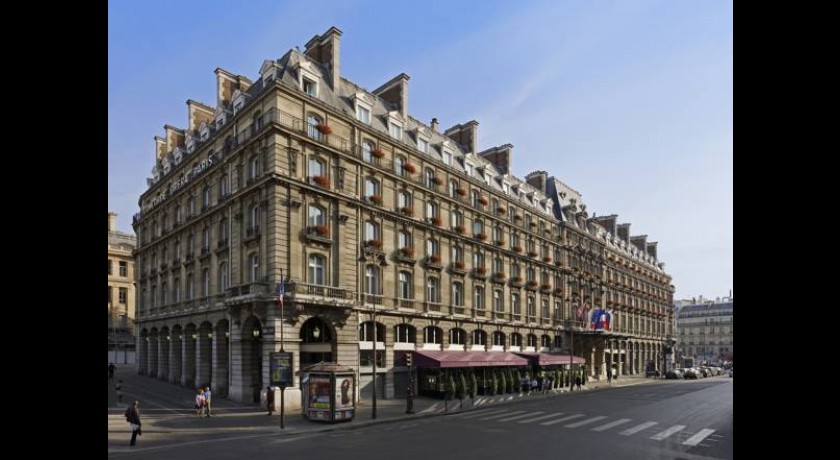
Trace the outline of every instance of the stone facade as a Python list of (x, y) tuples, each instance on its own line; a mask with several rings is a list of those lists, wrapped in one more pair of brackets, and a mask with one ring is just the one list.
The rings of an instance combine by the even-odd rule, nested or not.
[(109, 352), (116, 352), (108, 358), (121, 362), (127, 361), (127, 354), (134, 350), (135, 342), (133, 331), (135, 316), (135, 301), (136, 297), (134, 283), (135, 275), (133, 251), (136, 244), (136, 237), (116, 230), (116, 213), (108, 213), (108, 318)]
[[(640, 372), (640, 365), (658, 354), (669, 330), (665, 325), (673, 289), (658, 260), (587, 215), (578, 194), (558, 193), (553, 176), (533, 185), (493, 166), (509, 161), (513, 145), (494, 147), (488, 156), (476, 151), (478, 122), (470, 121), (441, 132), (408, 116), (407, 76), (402, 74), (371, 93), (338, 76), (340, 30), (333, 28), (311, 40), (303, 53), (291, 50), (277, 61), (265, 61), (256, 82), (217, 69), (218, 100), (211, 120), (194, 118), (209, 111), (209, 106), (189, 100), (190, 120), (182, 138), (168, 135), (158, 145), (159, 155), (133, 224), (138, 235), (138, 372), (189, 386), (212, 385), (216, 393), (247, 402), (261, 399), (269, 378), (268, 354), (281, 348), (294, 353), (294, 370), (325, 359), (359, 370), (360, 397), (370, 394), (374, 340), (385, 356), (377, 368), (379, 397), (402, 397), (406, 373), (401, 354), (413, 349), (569, 350), (587, 359), (593, 377), (602, 376), (607, 362), (623, 363), (622, 373)], [(622, 329), (595, 333), (574, 313), (582, 299), (599, 306), (602, 297), (627, 302), (615, 310)], [(287, 391), (287, 408), (300, 408), (299, 381)], [(281, 310), (276, 286), (286, 280)]]
[(734, 302), (731, 297), (722, 301), (684, 306), (678, 311), (677, 322), (678, 352), (682, 357), (694, 359), (697, 364), (705, 362), (712, 363), (718, 363), (724, 361), (732, 361), (734, 353)]

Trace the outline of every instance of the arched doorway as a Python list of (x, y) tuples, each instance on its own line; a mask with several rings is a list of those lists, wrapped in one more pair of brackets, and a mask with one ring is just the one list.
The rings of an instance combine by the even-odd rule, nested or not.
[[(243, 396), (248, 400), (259, 403), (263, 384), (263, 372), (262, 327), (258, 317), (251, 316), (243, 323), (242, 330), (241, 352), (242, 368)], [(247, 399), (248, 390), (252, 395), (251, 399)]]
[(216, 356), (212, 373), (212, 379), (213, 383), (212, 388), (213, 392), (224, 397), (228, 396), (230, 383), (229, 370), (230, 335), (229, 324), (227, 320), (221, 320), (216, 325), (214, 335), (214, 351)]
[(197, 379), (196, 386), (203, 387), (211, 384), (212, 378), (212, 348), (211, 346), (213, 337), (212, 332), (213, 330), (211, 322), (203, 322), (198, 329), (197, 350), (196, 348), (197, 360)]
[(168, 380), (169, 374), (169, 361), (170, 341), (169, 328), (164, 326), (159, 333), (159, 357), (158, 378), (162, 380)]
[(149, 356), (148, 351), (148, 338), (149, 333), (146, 329), (142, 329), (140, 333), (139, 339), (138, 352), (138, 374), (143, 375), (148, 375), (148, 360)]
[(182, 356), (183, 346), (183, 331), (181, 325), (177, 325), (172, 327), (170, 346), (170, 376), (169, 381), (176, 384), (181, 384), (183, 368)]
[(196, 378), (196, 346), (197, 332), (195, 324), (190, 323), (185, 328), (183, 338), (184, 342), (183, 347), (183, 354), (182, 358), (183, 366), (182, 384), (187, 387), (192, 388), (196, 388), (195, 376)]
[(317, 317), (313, 317), (303, 323), (300, 330), (301, 350), (300, 366), (301, 368), (324, 361), (325, 362), (334, 362), (334, 351), (333, 334), (331, 329), (327, 323)]
[(159, 351), (158, 346), (158, 330), (154, 327), (150, 332), (148, 339), (149, 345), (149, 376), (155, 378), (157, 377), (158, 365), (158, 355)]

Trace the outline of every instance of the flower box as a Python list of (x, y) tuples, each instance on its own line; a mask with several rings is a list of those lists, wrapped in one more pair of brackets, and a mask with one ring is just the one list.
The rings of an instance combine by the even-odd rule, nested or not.
[(460, 234), (464, 234), (466, 229), (465, 230), (465, 226), (461, 225), (459, 225), (455, 227), (455, 231)]
[(485, 198), (483, 197), (479, 199), (479, 203), (483, 206), (487, 206), (489, 203), (489, 201)]
[(550, 263), (552, 259), (551, 257), (547, 256), (543, 258), (543, 262)]
[(443, 180), (441, 178), (437, 177), (433, 177), (431, 180), (434, 185), (438, 185), (439, 186), (443, 184)]
[(404, 215), (411, 217), (414, 215), (414, 211), (412, 207), (405, 206), (405, 207), (400, 208), (400, 212)]
[(523, 248), (520, 246), (516, 246), (512, 249), (516, 252), (519, 253), (523, 252)]
[(458, 188), (456, 192), (459, 196), (463, 197), (467, 195), (467, 193), (466, 189)]
[(522, 277), (518, 276), (511, 278), (511, 282), (515, 284), (521, 284), (522, 280)]
[(400, 253), (402, 256), (409, 257), (413, 257), (414, 255), (414, 248), (412, 247), (404, 247), (400, 249)]
[(487, 240), (488, 237), (486, 233), (478, 233), (480, 234), (476, 234), (475, 237), (483, 241)]
[(544, 284), (541, 286), (541, 290), (546, 291), (551, 291), (552, 288), (550, 284)]
[(493, 274), (493, 277), (497, 279), (504, 279), (506, 276), (504, 272), (497, 272)]
[(536, 281), (532, 280), (530, 281), (528, 281), (527, 286), (532, 288), (536, 288), (538, 284)]
[(539, 254), (535, 251), (529, 251), (527, 255), (530, 257), (537, 257), (538, 255)]
[(368, 247), (378, 248), (376, 249), (382, 248), (383, 244), (381, 240), (367, 240), (364, 244)]
[(504, 246), (505, 242), (504, 240), (496, 240), (495, 243), (498, 246)]
[(383, 199), (381, 195), (374, 195), (370, 196), (370, 201), (377, 205), (381, 205), (383, 203)]
[(453, 265), (456, 269), (462, 270), (466, 267), (465, 266), (464, 262), (459, 261), (455, 261)]
[(438, 255), (431, 255), (429, 259), (431, 263), (439, 264), (441, 261), (441, 257)]
[(410, 174), (414, 174), (418, 171), (417, 170), (416, 166), (410, 163), (406, 163), (403, 167), (404, 170)]
[(439, 226), (438, 227), (442, 225), (442, 219), (439, 217), (434, 217), (432, 218), (432, 222), (435, 226)]
[(323, 225), (318, 225), (320, 226), (314, 226), (310, 227), (310, 232), (322, 237), (328, 237), (329, 235), (329, 229), (328, 227)]
[(497, 209), (497, 213), (501, 215), (501, 214), (505, 214), (507, 211), (507, 209), (503, 206), (499, 206)]
[(522, 220), (523, 218), (521, 214), (515, 214), (514, 217), (514, 219), (518, 221), (518, 220)]
[(476, 269), (476, 273), (479, 275), (486, 275), (487, 269), (484, 267), (477, 267)]
[(330, 181), (329, 177), (325, 176), (313, 176), (313, 181), (318, 185), (325, 188), (329, 188), (330, 186)]
[(376, 147), (372, 152), (372, 156), (376, 158), (383, 158), (385, 155), (385, 150), (380, 147)]
[(320, 124), (318, 125), (317, 126), (317, 130), (321, 133), (327, 135), (331, 134), (332, 132), (332, 127), (326, 124)]

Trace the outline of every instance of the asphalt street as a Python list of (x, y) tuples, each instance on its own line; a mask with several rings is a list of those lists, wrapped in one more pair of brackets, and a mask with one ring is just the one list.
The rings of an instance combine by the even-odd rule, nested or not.
[(576, 459), (658, 459), (693, 460), (733, 458), (732, 410), (733, 406), (733, 379), (718, 379), (695, 381), (663, 381), (650, 384), (569, 394), (563, 397), (521, 401), (464, 412), (326, 432), (282, 436), (276, 432), (230, 432), (223, 436), (189, 436), (179, 442), (148, 448), (139, 446), (135, 449), (109, 453), (112, 458), (153, 458), (157, 459), (198, 458), (205, 460), (236, 458), (264, 458), (301, 459), (324, 455), (348, 458), (417, 460), (438, 459), (536, 459), (562, 457)]

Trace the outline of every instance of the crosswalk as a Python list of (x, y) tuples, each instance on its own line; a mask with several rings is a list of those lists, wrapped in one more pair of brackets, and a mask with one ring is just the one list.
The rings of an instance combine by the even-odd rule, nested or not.
[(614, 429), (623, 429), (612, 433), (624, 436), (640, 435), (655, 441), (665, 441), (671, 439), (675, 439), (685, 446), (707, 446), (709, 442), (715, 442), (720, 440), (721, 436), (714, 434), (716, 430), (709, 428), (703, 428), (695, 433), (687, 431), (688, 425), (677, 425), (667, 426), (651, 420), (644, 421), (627, 418), (612, 419), (608, 416), (591, 414), (536, 411), (496, 409), (481, 409), (452, 415), (451, 418), (466, 419), (503, 423), (532, 424), (543, 426), (551, 426), (561, 424), (563, 429), (586, 429), (596, 432), (609, 432)]

